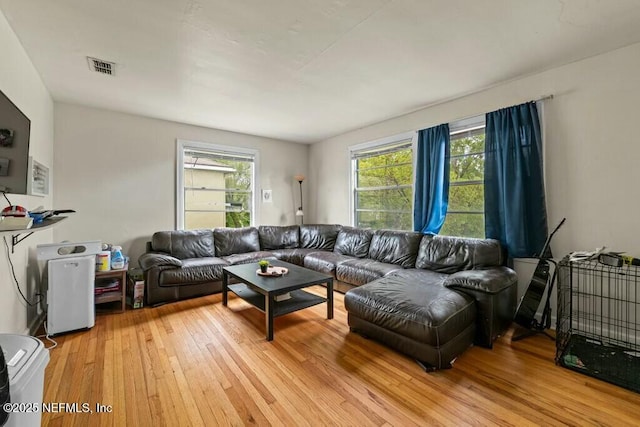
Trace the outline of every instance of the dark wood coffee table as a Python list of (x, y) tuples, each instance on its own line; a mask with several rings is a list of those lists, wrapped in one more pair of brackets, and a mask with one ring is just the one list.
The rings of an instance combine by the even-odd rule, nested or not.
[[(256, 272), (259, 268), (258, 263), (236, 265), (223, 268), (222, 304), (227, 307), (229, 290), (261, 311), (265, 313), (266, 337), (268, 341), (273, 340), (273, 318), (326, 302), (327, 304), (327, 319), (333, 319), (333, 277), (299, 266), (281, 261), (272, 261), (271, 265), (285, 267), (289, 270), (287, 274), (279, 277), (268, 277), (260, 276)], [(301, 290), (308, 286), (326, 283), (327, 296), (326, 298)], [(282, 295), (290, 292), (291, 298), (283, 301), (276, 301), (276, 296)], [(242, 282), (237, 284), (229, 284), (230, 277)]]

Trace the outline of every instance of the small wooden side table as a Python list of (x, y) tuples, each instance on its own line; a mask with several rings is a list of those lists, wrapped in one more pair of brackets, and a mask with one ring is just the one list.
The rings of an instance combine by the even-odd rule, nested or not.
[(97, 283), (103, 279), (116, 278), (120, 280), (120, 290), (95, 295), (95, 305), (119, 301), (121, 304), (121, 312), (125, 311), (126, 292), (127, 280), (127, 269), (119, 269), (121, 270), (98, 271), (95, 272), (95, 282)]

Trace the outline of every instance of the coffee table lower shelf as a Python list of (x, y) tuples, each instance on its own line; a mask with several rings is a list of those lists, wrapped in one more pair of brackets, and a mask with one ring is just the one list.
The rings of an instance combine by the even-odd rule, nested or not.
[[(273, 317), (277, 317), (320, 304), (327, 302), (326, 298), (301, 290), (295, 290), (290, 292), (291, 298), (283, 301), (275, 301), (273, 312)], [(235, 284), (228, 285), (228, 289), (238, 296), (252, 305), (264, 313), (265, 311), (265, 296), (252, 290), (246, 284)]]

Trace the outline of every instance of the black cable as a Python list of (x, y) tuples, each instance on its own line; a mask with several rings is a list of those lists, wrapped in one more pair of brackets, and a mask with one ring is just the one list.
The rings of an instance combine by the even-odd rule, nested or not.
[(9, 204), (9, 206), (12, 206), (12, 204), (6, 195), (6, 192), (2, 191), (2, 193), (4, 197)]
[(6, 240), (6, 236), (3, 236), (4, 245), (6, 250), (8, 262), (9, 262), (14, 282), (19, 293), (23, 300), (30, 306), (34, 306), (40, 303), (41, 299), (41, 294), (39, 299), (32, 303), (26, 298), (21, 289), (15, 273), (15, 269), (10, 256), (9, 247)]

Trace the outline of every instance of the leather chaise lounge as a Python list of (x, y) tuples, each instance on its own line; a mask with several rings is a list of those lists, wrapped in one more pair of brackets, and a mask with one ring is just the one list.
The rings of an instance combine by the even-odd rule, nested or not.
[(445, 368), (473, 342), (484, 347), (491, 348), (493, 342), (503, 330), (509, 326), (515, 310), (517, 286), (517, 277), (514, 271), (502, 265), (503, 257), (499, 243), (494, 240), (466, 239), (425, 235), (421, 240), (415, 267), (396, 271), (382, 278), (348, 291), (344, 299), (351, 330), (376, 339), (422, 362), (425, 367)]
[(187, 231), (162, 231), (154, 234), (145, 254), (139, 259), (145, 278), (145, 299), (149, 306), (221, 291), (222, 268), (227, 265), (255, 262), (261, 259), (277, 259), (302, 266), (334, 276), (334, 289), (345, 293), (344, 301), (351, 331), (372, 338), (416, 359), (426, 367), (439, 369), (449, 367), (453, 360), (473, 343), (490, 349), (497, 336), (511, 323), (516, 308), (517, 277), (514, 271), (504, 266), (505, 256), (498, 241), (487, 239), (473, 239), (426, 235), (413, 232), (365, 229), (336, 225), (302, 225), (298, 226), (267, 226)]

